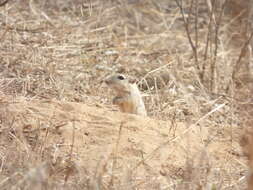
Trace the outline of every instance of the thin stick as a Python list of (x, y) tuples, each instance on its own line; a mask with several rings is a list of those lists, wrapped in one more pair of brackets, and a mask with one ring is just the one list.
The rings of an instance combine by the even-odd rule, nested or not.
[(117, 164), (117, 156), (118, 152), (119, 144), (121, 138), (122, 130), (124, 123), (125, 122), (121, 122), (119, 130), (118, 137), (116, 144), (115, 150), (113, 156), (112, 170), (112, 174), (111, 179), (109, 185), (110, 183), (110, 187), (114, 187), (114, 174), (115, 168)]
[[(193, 42), (192, 38), (190, 34), (189, 25), (189, 16), (187, 20), (186, 21), (185, 15), (182, 4), (183, 4), (182, 1), (182, 0), (181, 1), (181, 3), (179, 3), (179, 0), (175, 0), (176, 3), (179, 8), (180, 9), (184, 24), (186, 32), (188, 39), (189, 42), (191, 47), (194, 54), (194, 55), (196, 66), (198, 70), (199, 73), (200, 70), (198, 62), (198, 56), (196, 47)], [(192, 1), (191, 3), (191, 7), (192, 7)], [(189, 9), (191, 10), (191, 8)]]
[(3, 6), (8, 3), (9, 0), (7, 0), (3, 1), (0, 5), (0, 7)]

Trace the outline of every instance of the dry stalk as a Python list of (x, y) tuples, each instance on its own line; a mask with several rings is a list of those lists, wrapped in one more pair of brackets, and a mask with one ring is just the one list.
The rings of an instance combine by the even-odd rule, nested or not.
[(48, 22), (50, 25), (54, 27), (55, 26), (52, 21), (52, 20), (46, 13), (42, 11), (37, 9), (34, 4), (34, 0), (29, 0), (29, 6), (31, 10), (34, 15), (38, 16), (42, 15)]
[(71, 174), (73, 174), (75, 169), (76, 169), (75, 166), (74, 162), (73, 161), (73, 157), (72, 159), (73, 154), (75, 139), (75, 119), (73, 119), (72, 124), (72, 136), (71, 147), (68, 160), (65, 162), (67, 162), (66, 173), (65, 171), (64, 186), (65, 186)]
[(125, 167), (123, 174), (122, 180), (121, 187), (122, 190), (131, 190), (135, 189), (133, 187), (133, 182), (131, 181), (133, 181), (132, 177), (132, 173), (133, 173), (130, 168)]
[(122, 130), (123, 127), (125, 122), (121, 122), (118, 134), (118, 136), (114, 152), (113, 151), (113, 156), (112, 171), (111, 179), (109, 183), (110, 187), (116, 188), (115, 187), (115, 170), (117, 166), (117, 162), (118, 152), (120, 140), (121, 140)]
[[(183, 20), (185, 28), (189, 43), (190, 43), (194, 56), (195, 60), (195, 64), (198, 72), (199, 74), (200, 70), (198, 59), (198, 48), (197, 50), (198, 42), (198, 29), (197, 22), (198, 20), (195, 16), (195, 35), (196, 33), (195, 40), (197, 40), (194, 44), (193, 40), (191, 36), (190, 25), (190, 15), (192, 14), (192, 10), (193, 2), (194, 0), (191, 0), (190, 9), (187, 19), (186, 18), (184, 11), (183, 2), (182, 0), (175, 0), (176, 3), (180, 10)], [(198, 11), (198, 9), (196, 6), (196, 11)], [(196, 3), (197, 3), (196, 1), (198, 0), (195, 0)]]
[(4, 1), (0, 3), (0, 7), (6, 5), (7, 4), (9, 0), (4, 0)]
[[(212, 18), (214, 22), (215, 26), (214, 32), (215, 30), (214, 39), (214, 45), (215, 45), (213, 53), (213, 58), (211, 66), (211, 78), (210, 82), (211, 82), (210, 86), (210, 90), (213, 92), (214, 92), (218, 82), (217, 80), (219, 76), (217, 76), (217, 68), (216, 64), (218, 51), (219, 45), (219, 32), (221, 23), (223, 16), (224, 10), (226, 6), (227, 0), (224, 0), (226, 1), (222, 4), (220, 12), (218, 16), (218, 20), (216, 22), (214, 11), (215, 9), (213, 8), (217, 6), (216, 5), (217, 1), (214, 1), (213, 5), (211, 5), (212, 7), (210, 11), (211, 12), (210, 16), (210, 20)], [(211, 29), (210, 27), (209, 29)]]
[[(211, 3), (211, 2), (207, 0), (207, 6), (209, 9), (209, 20), (204, 53), (203, 63), (200, 62), (201, 58), (198, 52), (200, 50), (199, 43), (199, 29), (198, 27), (199, 23), (198, 18), (199, 20), (199, 0), (193, 0), (191, 1), (188, 15), (187, 20), (185, 15), (183, 5), (183, 1), (175, 0), (181, 12), (184, 23), (185, 28), (189, 43), (191, 45), (195, 60), (195, 65), (200, 82), (212, 92), (214, 92), (217, 87), (219, 76), (218, 77), (217, 67), (216, 63), (219, 45), (219, 33), (221, 22), (223, 17), (224, 9), (226, 5), (227, 1), (223, 3), (218, 14), (218, 18), (216, 21), (216, 9), (218, 2), (216, 0)], [(190, 16), (194, 14), (194, 25), (195, 39), (191, 38), (190, 23)], [(207, 63), (210, 62), (210, 75), (208, 75), (207, 70)], [(209, 78), (208, 84), (205, 83), (205, 78)], [(208, 52), (210, 51), (211, 56), (208, 57)], [(194, 12), (192, 11), (194, 6)], [(212, 60), (209, 61), (208, 58)]]
[(106, 172), (106, 168), (108, 160), (108, 158), (101, 158), (101, 159), (97, 164), (96, 170), (94, 175), (89, 182), (89, 189), (96, 190), (100, 190), (104, 189), (103, 179), (102, 181), (103, 176)]
[(233, 67), (232, 76), (232, 80), (235, 80), (236, 79), (236, 75), (240, 70), (240, 66), (242, 58), (245, 56), (248, 51), (246, 50), (249, 48), (249, 44), (250, 44), (253, 37), (253, 31), (252, 31), (249, 36), (248, 39), (246, 39), (242, 47), (238, 58), (234, 66)]

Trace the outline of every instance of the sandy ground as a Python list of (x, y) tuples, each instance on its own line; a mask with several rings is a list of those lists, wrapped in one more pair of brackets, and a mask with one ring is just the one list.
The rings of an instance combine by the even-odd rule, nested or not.
[[(141, 189), (145, 189), (151, 185), (158, 188), (167, 188), (171, 186), (180, 184), (179, 179), (187, 176), (194, 180), (202, 179), (203, 175), (208, 181), (216, 179), (219, 175), (223, 175), (222, 181), (227, 178), (229, 180), (239, 178), (244, 173), (245, 165), (239, 145), (236, 140), (231, 141), (231, 129), (226, 129), (232, 126), (224, 126), (223, 133), (214, 135), (213, 131), (216, 128), (211, 126), (207, 127), (201, 124), (191, 125), (186, 123), (180, 122), (163, 121), (129, 114), (120, 113), (109, 107), (95, 106), (90, 106), (80, 103), (75, 103), (51, 100), (47, 101), (39, 101), (35, 100), (29, 102), (17, 100), (13, 102), (8, 102), (5, 108), (10, 116), (16, 120), (13, 128), (21, 139), (27, 141), (31, 149), (35, 149), (39, 147), (43, 148), (42, 154), (46, 154), (48, 148), (53, 149), (46, 156), (54, 157), (53, 159), (57, 167), (63, 167), (71, 161), (72, 170), (71, 175), (80, 175), (83, 169), (93, 175), (103, 177), (102, 181), (109, 181), (110, 175), (113, 175), (116, 181), (120, 180), (121, 182), (118, 188), (124, 184), (124, 179), (135, 186)], [(98, 183), (99, 179), (95, 178), (93, 183)], [(231, 184), (231, 187), (239, 185), (237, 184)], [(233, 131), (233, 135), (239, 132)], [(228, 176), (224, 178), (224, 173)], [(40, 146), (38, 142), (43, 143)]]

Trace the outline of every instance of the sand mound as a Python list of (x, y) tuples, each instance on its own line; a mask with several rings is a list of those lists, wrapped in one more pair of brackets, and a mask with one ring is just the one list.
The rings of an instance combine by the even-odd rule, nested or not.
[[(2, 100), (2, 105), (1, 110), (2, 118), (9, 118), (2, 123), (7, 127), (2, 129), (1, 135), (6, 137), (7, 132), (13, 135), (3, 142), (7, 147), (10, 142), (16, 142), (27, 155), (34, 154), (40, 159), (35, 165), (39, 165), (45, 161), (51, 166), (51, 173), (56, 171), (57, 175), (64, 176), (65, 183), (69, 177), (82, 176), (85, 169), (89, 185), (97, 185), (114, 183), (118, 188), (130, 183), (134, 186), (146, 188), (154, 184), (154, 188), (160, 186), (168, 186), (174, 180), (180, 177), (189, 176), (199, 179), (202, 174), (213, 173), (208, 178), (213, 179), (215, 173), (219, 173), (225, 165), (233, 166), (238, 164), (238, 160), (239, 144), (233, 144), (235, 149), (231, 152), (231, 143), (229, 140), (217, 141), (210, 135), (214, 128), (202, 127), (199, 125), (192, 125), (185, 123), (179, 123), (171, 122), (169, 118), (165, 121), (154, 120), (148, 117), (142, 117), (130, 114), (125, 114), (113, 111), (111, 109), (77, 103), (57, 101), (52, 100), (48, 101), (41, 101), (35, 100), (31, 101), (21, 100)], [(210, 172), (212, 164), (216, 167), (217, 172)], [(228, 135), (229, 131), (224, 130), (224, 134), (219, 135)], [(193, 175), (188, 175), (190, 170)]]

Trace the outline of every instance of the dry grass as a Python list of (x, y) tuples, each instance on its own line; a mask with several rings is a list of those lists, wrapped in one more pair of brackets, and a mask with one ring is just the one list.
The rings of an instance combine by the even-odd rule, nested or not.
[[(246, 163), (239, 147), (239, 140), (243, 130), (250, 125), (252, 94), (252, 65), (251, 61), (252, 31), (251, 24), (244, 21), (252, 15), (250, 7), (245, 1), (238, 6), (236, 1), (163, 0), (159, 1), (146, 0), (110, 1), (100, 0), (94, 1), (82, 0), (70, 1), (58, 0), (54, 1), (32, 0), (22, 2), (10, 0), (0, 8), (0, 54), (0, 143), (0, 189), (157, 189), (246, 189)], [(170, 121), (170, 127), (158, 138), (142, 137), (141, 129), (136, 125), (138, 143), (131, 147), (128, 157), (133, 157), (137, 154), (138, 159), (124, 163), (121, 159), (125, 156), (120, 148), (123, 140), (127, 135), (124, 129), (118, 131), (108, 126), (108, 131), (86, 140), (87, 145), (96, 147), (96, 152), (91, 157), (97, 154), (97, 159), (91, 163), (83, 160), (82, 146), (78, 151), (76, 143), (81, 143), (76, 130), (79, 120), (84, 118), (77, 113), (71, 114), (72, 106), (88, 105), (98, 109), (111, 110), (110, 91), (101, 82), (110, 72), (123, 72), (138, 78), (150, 118), (157, 120), (157, 123)], [(99, 127), (92, 129), (97, 132), (103, 125), (99, 120), (106, 111), (98, 113), (92, 109), (90, 113), (85, 112), (85, 120), (92, 119), (88, 125)], [(61, 129), (67, 125), (71, 125), (69, 144), (65, 144), (66, 137)], [(117, 114), (115, 118), (103, 119), (104, 123), (114, 123), (113, 128), (122, 122)], [(97, 147), (107, 144), (99, 135), (109, 141), (112, 137), (112, 150), (105, 146), (107, 153)], [(178, 147), (177, 160), (172, 159), (170, 155), (173, 146)], [(53, 104), (56, 100), (60, 102), (74, 102), (63, 107)], [(168, 154), (167, 160), (156, 159), (157, 154)], [(147, 145), (141, 141), (152, 143), (152, 147), (144, 154), (144, 150)], [(160, 129), (154, 124), (150, 132), (156, 134)], [(196, 132), (199, 136), (200, 141), (189, 138)], [(177, 126), (179, 122), (184, 122), (185, 130)], [(154, 147), (151, 140), (157, 141)], [(103, 152), (103, 158), (99, 151)]]

